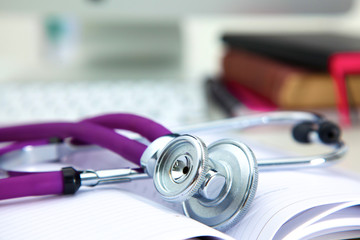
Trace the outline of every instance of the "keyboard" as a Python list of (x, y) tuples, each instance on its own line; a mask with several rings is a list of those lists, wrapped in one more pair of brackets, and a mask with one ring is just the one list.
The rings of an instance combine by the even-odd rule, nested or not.
[(21, 123), (24, 122), (66, 120), (74, 121), (87, 117), (108, 113), (123, 112), (139, 114), (149, 117), (162, 123), (172, 126), (179, 126), (204, 121), (206, 118), (206, 101), (201, 84), (195, 83), (186, 83), (177, 81), (135, 80), (137, 81), (125, 80), (108, 80), (104, 81), (50, 82), (41, 81), (35, 82), (4, 82), (0, 83), (0, 125)]

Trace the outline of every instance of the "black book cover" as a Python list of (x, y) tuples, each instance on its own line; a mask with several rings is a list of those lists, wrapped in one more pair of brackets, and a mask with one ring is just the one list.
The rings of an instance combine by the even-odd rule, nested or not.
[(293, 34), (261, 35), (235, 34), (225, 34), (222, 39), (226, 46), (230, 47), (230, 48), (246, 50), (269, 57), (288, 63), (293, 64), (319, 71), (328, 71), (328, 61), (331, 55), (341, 52), (360, 52), (360, 38), (334, 34), (322, 33), (313, 33), (311, 34)]

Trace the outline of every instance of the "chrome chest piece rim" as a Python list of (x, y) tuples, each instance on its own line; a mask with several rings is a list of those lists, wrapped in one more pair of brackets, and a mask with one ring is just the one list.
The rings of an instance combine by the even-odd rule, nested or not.
[(183, 203), (183, 210), (186, 215), (207, 225), (215, 228), (219, 230), (226, 230), (236, 224), (247, 211), (254, 197), (256, 191), (258, 179), (257, 165), (255, 157), (252, 151), (244, 144), (231, 140), (220, 140), (210, 145), (208, 149), (211, 167), (216, 170), (218, 174), (226, 177), (225, 183), (218, 197), (213, 199), (209, 199), (196, 195)]
[(189, 135), (182, 135), (170, 141), (160, 153), (159, 158), (155, 167), (153, 179), (154, 180), (154, 184), (157, 190), (165, 200), (175, 202), (182, 202), (188, 199), (198, 191), (205, 179), (205, 175), (208, 169), (208, 154), (204, 143), (197, 137)]

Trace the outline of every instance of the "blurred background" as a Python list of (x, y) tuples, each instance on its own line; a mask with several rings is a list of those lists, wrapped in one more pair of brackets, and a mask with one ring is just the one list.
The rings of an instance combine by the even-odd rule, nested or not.
[(142, 79), (146, 78), (194, 81), (203, 80), (204, 76), (218, 72), (221, 43), (220, 38), (224, 32), (233, 31), (241, 33), (298, 32), (339, 32), (349, 34), (359, 34), (359, 2), (352, 0), (289, 1), (282, 0), (260, 1), (233, 0), (191, 1), (187, 0), (176, 3), (172, 3), (163, 0), (143, 1), (85, 0), (79, 1), (52, 1), (36, 0), (31, 2), (19, 0), (0, 0), (0, 64), (0, 80), (69, 80), (90, 79), (101, 80), (105, 78), (128, 79)]
[[(360, 2), (356, 0), (321, 0), (317, 1), (277, 0), (264, 1), (230, 0), (193, 1), (185, 0), (176, 2), (163, 0), (141, 1), (87, 0), (75, 1), (65, 0), (61, 1), (35, 0), (31, 1), (15, 0), (0, 0), (0, 124), (4, 125), (27, 121), (64, 120), (75, 120), (89, 116), (111, 112), (128, 112), (137, 113), (150, 117), (170, 126), (186, 125), (235, 115), (261, 111), (266, 109), (252, 109), (241, 105), (240, 110), (227, 110), (222, 107), (215, 107), (209, 99), (209, 89), (205, 84), (209, 78), (216, 78), (223, 73), (223, 57), (227, 48), (221, 39), (224, 34), (283, 34), (306, 33), (333, 33), (354, 37), (360, 34)], [(302, 109), (324, 112), (337, 122), (338, 120), (335, 104), (321, 108), (306, 107)], [(350, 130), (350, 138), (356, 138)], [(321, 92), (325, 95), (334, 93)]]

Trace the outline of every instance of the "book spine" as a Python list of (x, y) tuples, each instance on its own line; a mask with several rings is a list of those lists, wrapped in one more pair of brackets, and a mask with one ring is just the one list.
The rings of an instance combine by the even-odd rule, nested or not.
[(230, 94), (231, 94), (239, 101), (243, 104), (249, 109), (253, 111), (273, 111), (278, 109), (278, 107), (272, 102), (247, 88), (243, 86), (238, 82), (236, 81), (228, 80), (223, 82)]
[(226, 79), (236, 80), (244, 86), (279, 105), (280, 107), (282, 96), (284, 91), (290, 91), (285, 87), (288, 85), (287, 80), (296, 78), (300, 76), (302, 72), (298, 69), (272, 60), (262, 56), (245, 51), (239, 50), (229, 49), (226, 53), (223, 59), (223, 75), (226, 82)]
[[(329, 73), (323, 72), (313, 72), (271, 59), (260, 55), (237, 49), (229, 49), (226, 53), (223, 59), (223, 81), (235, 81), (257, 94), (267, 99), (276, 105), (281, 108), (296, 108), (300, 109), (309, 108), (317, 108), (332, 107), (336, 104), (334, 83)], [(350, 75), (347, 78), (352, 105), (360, 106), (360, 75)]]

